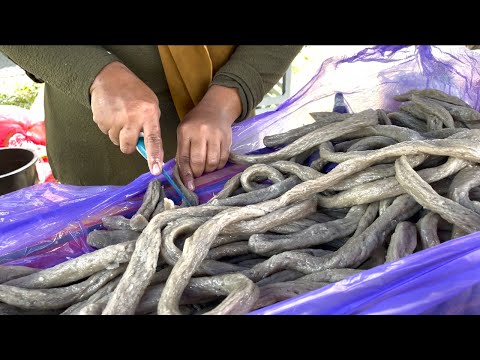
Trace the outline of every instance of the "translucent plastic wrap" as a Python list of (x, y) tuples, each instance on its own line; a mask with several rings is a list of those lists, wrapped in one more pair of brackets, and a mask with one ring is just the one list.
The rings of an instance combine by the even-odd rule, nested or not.
[(367, 48), (351, 56), (333, 57), (324, 61), (316, 75), (298, 92), (278, 107), (275, 111), (262, 114), (238, 124), (234, 136), (233, 152), (244, 153), (263, 147), (262, 140), (264, 136), (283, 132), (314, 121), (304, 116), (307, 112), (331, 111), (335, 93), (342, 92), (350, 109), (355, 113), (370, 108), (377, 109), (396, 110), (400, 103), (393, 100), (393, 96), (413, 89), (434, 88), (459, 97), (478, 110), (480, 106), (480, 53), (469, 50), (462, 46), (423, 46), (411, 47), (387, 45)]
[[(154, 178), (150, 173), (145, 173), (126, 186), (76, 186), (53, 183), (40, 184), (0, 196), (0, 264), (22, 265), (40, 268), (50, 267), (69, 259), (94, 250), (86, 244), (86, 236), (91, 230), (101, 228), (101, 218), (110, 215), (123, 215), (129, 218), (137, 211), (142, 202), (143, 195), (150, 181)], [(246, 167), (242, 165), (229, 164), (225, 168), (215, 173), (206, 174), (195, 181), (199, 198), (202, 203), (207, 201), (224, 186), (222, 185), (231, 177)], [(178, 204), (180, 199), (161, 174), (159, 178), (165, 187), (166, 196)], [(164, 165), (170, 175), (175, 161), (169, 161)]]
[[(332, 110), (335, 92), (343, 92), (350, 111), (357, 112), (368, 108), (394, 110), (400, 104), (392, 100), (393, 96), (412, 89), (429, 87), (441, 90), (461, 98), (479, 110), (480, 69), (480, 55), (463, 47), (448, 47), (421, 46), (417, 47), (379, 46), (365, 49), (354, 55), (331, 58), (324, 62), (315, 76), (299, 91), (275, 110), (244, 121), (234, 126), (232, 152), (241, 153), (272, 151), (264, 148), (262, 141), (264, 136), (283, 132), (314, 121), (307, 113)], [(0, 264), (14, 264), (45, 268), (94, 250), (85, 243), (88, 232), (101, 226), (101, 218), (108, 215), (120, 214), (131, 216), (139, 207), (147, 185), (154, 178), (149, 174), (144, 174), (126, 186), (80, 187), (56, 184), (42, 184), (0, 197)], [(195, 181), (201, 203), (205, 202), (221, 189), (227, 180), (246, 166), (229, 164), (224, 169), (202, 176)], [(443, 259), (441, 253), (461, 243), (457, 240), (432, 250), (415, 254), (418, 266), (404, 270), (422, 272), (423, 256), (427, 257), (434, 252), (438, 267)], [(357, 290), (364, 282), (370, 290), (371, 278), (363, 273), (356, 278)], [(166, 187), (167, 196), (178, 202), (178, 197), (172, 189)], [(317, 299), (320, 303), (324, 295), (314, 295), (310, 309), (314, 309)], [(372, 269), (373, 279), (384, 276), (380, 270)], [(390, 288), (385, 288), (384, 299), (388, 301)], [(167, 171), (171, 172), (173, 161), (166, 163)], [(297, 314), (296, 305), (287, 311)], [(403, 260), (396, 263), (400, 270), (404, 265)], [(475, 260), (470, 263), (472, 272)], [(307, 310), (317, 314), (322, 311)], [(364, 295), (360, 292), (357, 301)], [(167, 185), (161, 176), (162, 184)], [(323, 288), (318, 294), (327, 291)], [(359, 304), (351, 304), (352, 308)], [(340, 291), (335, 287), (336, 294)], [(414, 312), (410, 306), (409, 311)]]
[(408, 256), (394, 262), (384, 264), (311, 292), (289, 299), (250, 313), (252, 315), (374, 315), (421, 315), (457, 315), (480, 314), (480, 233), (475, 233), (436, 246)]

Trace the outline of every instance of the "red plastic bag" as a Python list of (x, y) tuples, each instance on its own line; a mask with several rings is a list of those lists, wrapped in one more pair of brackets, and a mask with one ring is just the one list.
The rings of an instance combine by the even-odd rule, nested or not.
[(27, 109), (11, 105), (0, 105), (0, 144), (4, 147), (8, 146), (9, 139), (16, 134), (24, 135), (26, 139), (38, 145), (46, 145), (46, 138), (44, 120), (35, 115), (34, 113)]
[(56, 182), (53, 176), (48, 160), (46, 152), (46, 134), (43, 114), (38, 112), (11, 105), (0, 105), (0, 147), (15, 147), (26, 148), (34, 151), (37, 155), (39, 159), (36, 165), (36, 169), (39, 183), (48, 182)]

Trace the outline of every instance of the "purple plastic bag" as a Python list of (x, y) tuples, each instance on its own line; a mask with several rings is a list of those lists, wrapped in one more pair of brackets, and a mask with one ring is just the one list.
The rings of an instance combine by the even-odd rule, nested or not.
[(413, 89), (434, 88), (459, 97), (478, 110), (480, 105), (480, 53), (468, 49), (463, 46), (408, 46), (381, 46), (369, 47), (351, 56), (333, 57), (325, 60), (314, 77), (294, 95), (283, 103), (274, 111), (261, 114), (235, 126), (232, 151), (236, 153), (246, 153), (263, 147), (262, 140), (264, 136), (284, 132), (314, 121), (306, 114), (310, 112), (331, 111), (335, 93), (339, 92), (343, 94), (349, 109), (356, 113), (369, 108), (378, 109), (396, 110), (400, 104), (393, 100), (393, 96)]
[[(93, 230), (102, 228), (101, 218), (111, 215), (123, 215), (129, 218), (138, 210), (149, 182), (155, 178), (149, 172), (142, 175), (126, 186), (76, 186), (53, 183), (44, 183), (10, 193), (0, 197), (0, 265), (21, 265), (39, 268), (47, 268), (67, 260), (95, 250), (86, 243), (86, 235)], [(243, 170), (245, 165), (229, 164), (224, 169), (203, 176), (195, 181), (197, 188), (196, 193), (203, 204), (223, 187), (224, 183), (235, 174)], [(161, 174), (159, 178), (165, 187), (165, 195), (177, 203), (181, 200)], [(165, 168), (171, 174), (175, 160), (166, 163)]]
[(455, 315), (480, 314), (480, 233), (477, 232), (413, 254), (393, 262), (378, 266), (317, 290), (289, 299), (250, 313), (250, 315), (371, 315), (387, 315), (450, 314)]

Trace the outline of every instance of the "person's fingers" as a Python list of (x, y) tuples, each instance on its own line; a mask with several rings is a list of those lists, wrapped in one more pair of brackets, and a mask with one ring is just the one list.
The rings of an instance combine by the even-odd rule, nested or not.
[(231, 143), (231, 139), (229, 142), (228, 139), (224, 139), (221, 144), (220, 147), (220, 157), (219, 162), (218, 169), (222, 169), (226, 164), (228, 161), (230, 153)]
[(100, 116), (96, 115), (98, 116), (93, 117), (93, 121), (97, 124), (98, 128), (105, 134), (108, 135), (108, 133), (110, 129), (110, 125), (103, 121), (101, 121), (101, 114)]
[(108, 135), (110, 139), (114, 145), (119, 146), (120, 143), (119, 138), (120, 130), (122, 130), (118, 127), (113, 127), (108, 130)]
[(195, 189), (193, 173), (190, 166), (190, 139), (181, 135), (179, 132), (178, 137), (177, 154), (176, 159), (179, 169), (180, 178), (187, 188), (192, 191)]
[(135, 122), (128, 122), (121, 130), (119, 136), (120, 149), (123, 153), (127, 154), (131, 154), (136, 150), (136, 146), (141, 129)]
[(143, 127), (144, 139), (147, 155), (148, 160), (148, 164), (150, 171), (153, 175), (159, 175), (162, 171), (164, 155), (163, 146), (161, 135), (161, 130), (159, 120), (152, 120), (145, 123)]
[(207, 143), (204, 137), (196, 138), (191, 139), (190, 154), (190, 166), (192, 170), (194, 177), (198, 177), (202, 175), (205, 171), (205, 167), (207, 148)]
[(218, 168), (220, 157), (220, 149), (221, 145), (219, 141), (218, 141), (212, 140), (214, 141), (209, 141), (207, 144), (207, 150), (205, 166), (205, 172), (209, 173), (214, 171)]
[(101, 123), (97, 123), (97, 125), (102, 132), (103, 133), (107, 135), (108, 135), (109, 129), (110, 128)]
[(113, 122), (111, 118), (111, 114), (110, 114), (102, 109), (102, 107), (97, 106), (97, 102), (93, 102), (92, 105), (92, 119), (103, 133), (108, 135), (109, 130), (112, 126)]

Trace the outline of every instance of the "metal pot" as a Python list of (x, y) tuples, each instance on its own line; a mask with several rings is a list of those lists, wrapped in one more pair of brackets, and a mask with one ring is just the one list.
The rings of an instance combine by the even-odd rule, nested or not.
[(37, 155), (31, 150), (20, 148), (0, 148), (0, 196), (26, 187), (34, 185), (36, 178), (36, 172), (35, 165), (38, 159)]

